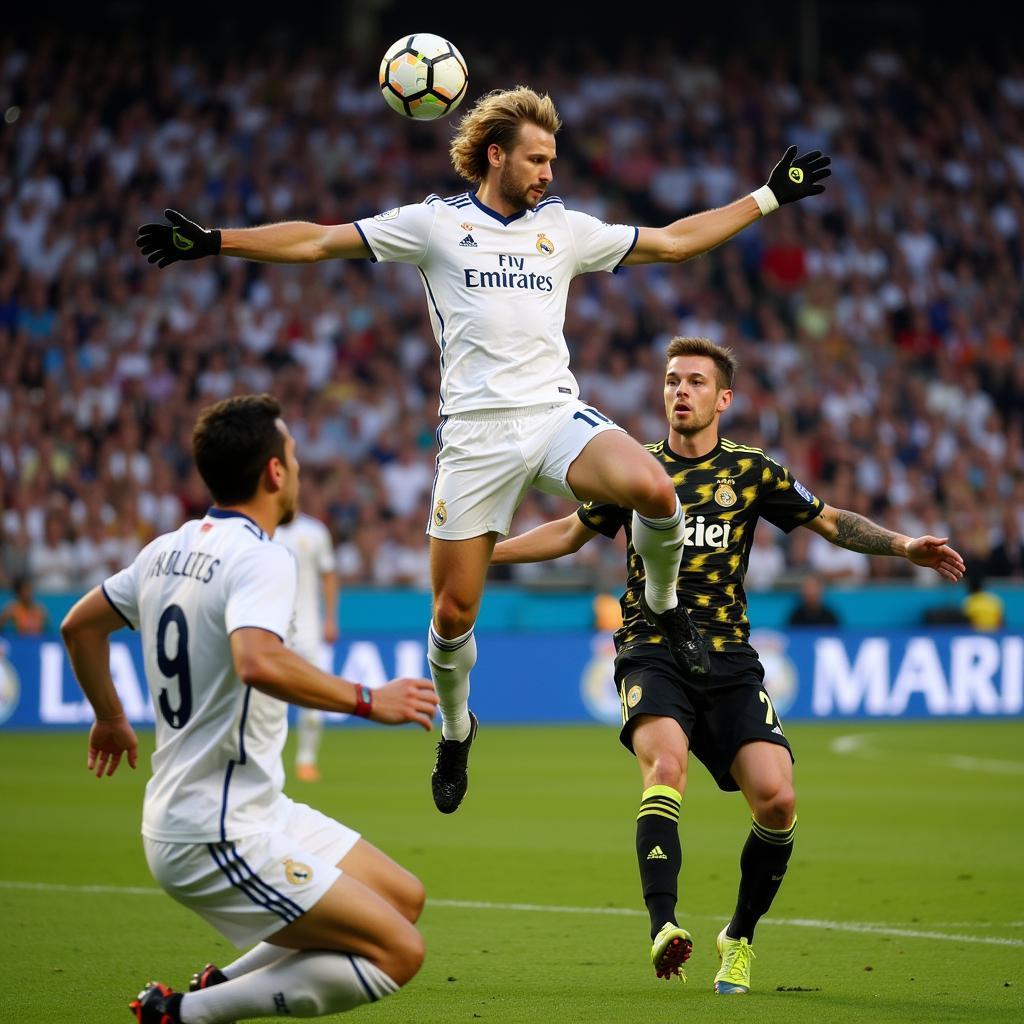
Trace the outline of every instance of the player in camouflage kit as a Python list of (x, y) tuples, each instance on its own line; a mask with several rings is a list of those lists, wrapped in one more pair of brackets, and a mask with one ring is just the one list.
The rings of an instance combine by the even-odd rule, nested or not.
[[(711, 673), (698, 678), (683, 672), (667, 654), (664, 638), (648, 625), (638, 602), (643, 591), (643, 564), (629, 544), (627, 589), (621, 600), (624, 624), (616, 632), (616, 680), (622, 703), (622, 743), (638, 757), (644, 788), (637, 820), (636, 847), (645, 902), (651, 917), (652, 962), (659, 978), (680, 975), (693, 947), (691, 937), (676, 921), (677, 883), (681, 862), (678, 822), (690, 750), (708, 769), (722, 790), (741, 790), (752, 812), (751, 828), (740, 857), (740, 883), (735, 913), (716, 941), (722, 965), (714, 981), (717, 993), (740, 994), (749, 991), (754, 928), (778, 892), (792, 851), (796, 822), (792, 751), (763, 682), (764, 670), (751, 645), (743, 581), (757, 520), (762, 517), (786, 532), (804, 525), (838, 546), (868, 554), (901, 556), (954, 582), (964, 573), (963, 558), (940, 537), (913, 538), (888, 531), (860, 515), (824, 504), (763, 451), (719, 437), (719, 418), (731, 403), (736, 361), (731, 351), (702, 338), (676, 338), (668, 345), (664, 397), (670, 435), (647, 447), (672, 478), (686, 517), (685, 546), (677, 589), (687, 595), (694, 620), (711, 647)], [(598, 534), (613, 537), (622, 526), (630, 536), (630, 510), (590, 503), (568, 516), (496, 545), (493, 562), (538, 562), (575, 551)]]

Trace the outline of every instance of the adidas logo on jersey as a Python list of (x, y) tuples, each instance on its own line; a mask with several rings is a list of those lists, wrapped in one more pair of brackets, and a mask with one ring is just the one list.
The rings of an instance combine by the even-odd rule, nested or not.
[(656, 845), (650, 852), (647, 857), (647, 860), (658, 859), (668, 859), (666, 854), (661, 849), (660, 845)]
[(463, 247), (477, 247), (477, 244), (473, 238), (471, 234), (467, 234), (462, 240), (459, 245)]

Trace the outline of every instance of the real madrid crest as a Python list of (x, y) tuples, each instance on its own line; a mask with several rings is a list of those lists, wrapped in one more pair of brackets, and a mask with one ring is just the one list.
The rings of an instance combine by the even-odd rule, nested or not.
[(448, 515), (444, 499), (438, 499), (433, 514), (434, 523), (438, 526), (442, 526), (447, 522)]
[(730, 481), (722, 480), (719, 484), (714, 494), (714, 499), (716, 503), (723, 507), (728, 508), (736, 504), (737, 497)]
[(313, 871), (309, 866), (300, 862), (294, 861), (289, 858), (284, 860), (284, 866), (286, 879), (291, 883), (295, 885), (304, 885), (313, 880)]
[(537, 251), (543, 255), (549, 256), (555, 254), (555, 248), (554, 244), (544, 233), (540, 233), (537, 238), (536, 247)]
[(639, 703), (642, 697), (642, 688), (638, 685), (633, 685), (627, 692), (626, 701), (628, 708), (634, 708)]

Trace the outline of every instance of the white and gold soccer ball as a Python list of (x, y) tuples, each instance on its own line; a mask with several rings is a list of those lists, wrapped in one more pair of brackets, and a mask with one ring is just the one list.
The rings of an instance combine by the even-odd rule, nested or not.
[(454, 110), (464, 97), (468, 86), (468, 74), (466, 64), (460, 52), (446, 39), (430, 33), (416, 33), (398, 39), (386, 52), (380, 64), (379, 81), (382, 94), (388, 105), (399, 114), (416, 120), (433, 120)]

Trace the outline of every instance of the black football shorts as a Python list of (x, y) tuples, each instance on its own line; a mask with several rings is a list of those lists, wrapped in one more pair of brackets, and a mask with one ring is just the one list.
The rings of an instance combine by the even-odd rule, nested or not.
[(688, 738), (690, 751), (703, 763), (722, 790), (735, 792), (739, 788), (729, 770), (739, 748), (746, 743), (760, 740), (783, 746), (793, 755), (769, 695), (763, 686), (764, 668), (754, 653), (711, 653), (711, 673), (695, 684), (680, 671), (666, 645), (645, 644), (620, 652), (615, 661), (615, 678), (621, 700), (623, 721), (619, 740), (632, 752), (632, 723), (641, 715), (668, 717), (678, 722)]

